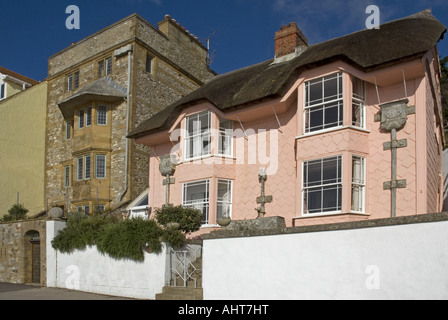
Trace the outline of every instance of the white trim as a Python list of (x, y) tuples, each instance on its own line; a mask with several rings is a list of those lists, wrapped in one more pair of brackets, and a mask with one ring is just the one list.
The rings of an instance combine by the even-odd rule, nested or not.
[(221, 181), (226, 182), (230, 182), (230, 191), (229, 189), (230, 195), (230, 200), (228, 204), (230, 205), (229, 216), (231, 218), (232, 218), (233, 210), (233, 182), (235, 182), (231, 179), (227, 179), (217, 178), (217, 182), (216, 187), (217, 185), (216, 194), (216, 219), (218, 219), (218, 204), (221, 203), (227, 203), (222, 201), (221, 202), (218, 200), (218, 196), (219, 182)]
[[(319, 158), (302, 161), (302, 171), (301, 194), (301, 217), (308, 217), (325, 214), (325, 215), (340, 214), (342, 211), (343, 193), (343, 172), (344, 168), (343, 164), (344, 158), (342, 154), (336, 155)], [(341, 186), (341, 201), (340, 205), (342, 210), (337, 210), (324, 212), (310, 213), (305, 213), (304, 206), (305, 208), (304, 201), (304, 195), (305, 189), (304, 184), (305, 180), (304, 167), (304, 163), (307, 162), (320, 160), (327, 159), (335, 158), (340, 157), (340, 177), (341, 183), (333, 183), (325, 185), (326, 186), (334, 185), (335, 186)], [(313, 188), (311, 187), (307, 187), (307, 189)], [(314, 186), (315, 188), (319, 186)]]
[(322, 134), (345, 129), (354, 129), (362, 132), (369, 133), (370, 133), (370, 130), (369, 130), (359, 127), (351, 125), (344, 125), (342, 126), (334, 127), (317, 131), (303, 134), (299, 136), (296, 136), (295, 139), (300, 139), (316, 135)]

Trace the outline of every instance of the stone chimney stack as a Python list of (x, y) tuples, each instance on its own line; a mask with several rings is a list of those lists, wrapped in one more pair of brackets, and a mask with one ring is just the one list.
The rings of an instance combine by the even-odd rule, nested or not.
[(298, 28), (296, 23), (292, 22), (287, 26), (282, 26), (280, 30), (275, 33), (275, 58), (277, 59), (283, 57), (288, 58), (284, 56), (294, 57), (298, 55), (304, 51), (308, 46), (308, 41), (300, 29)]

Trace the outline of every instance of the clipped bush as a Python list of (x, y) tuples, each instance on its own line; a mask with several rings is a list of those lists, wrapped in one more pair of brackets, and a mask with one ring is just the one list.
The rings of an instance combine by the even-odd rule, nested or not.
[(166, 227), (170, 223), (178, 223), (181, 227), (178, 229), (186, 233), (191, 233), (195, 231), (199, 230), (202, 223), (202, 214), (201, 210), (195, 209), (191, 207), (176, 206), (170, 205), (163, 205), (162, 208), (157, 208), (155, 211), (155, 217), (158, 222)]

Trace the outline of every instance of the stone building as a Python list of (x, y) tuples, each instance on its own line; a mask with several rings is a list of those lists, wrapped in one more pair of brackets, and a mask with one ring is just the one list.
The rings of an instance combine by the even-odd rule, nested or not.
[(155, 27), (136, 13), (72, 45), (49, 58), (48, 73), (48, 108), (46, 140), (46, 200), (49, 207), (60, 207), (68, 211), (116, 210), (131, 201), (148, 188), (149, 148), (135, 143), (125, 137), (129, 132), (146, 119), (166, 106), (201, 86), (216, 75), (207, 64), (207, 50), (199, 40), (168, 15)]

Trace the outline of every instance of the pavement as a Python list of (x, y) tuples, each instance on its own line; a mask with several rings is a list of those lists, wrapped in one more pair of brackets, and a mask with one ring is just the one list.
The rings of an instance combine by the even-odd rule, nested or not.
[(59, 288), (51, 288), (32, 285), (16, 284), (4, 283), (0, 282), (0, 300), (135, 300), (131, 298), (118, 297), (98, 294), (96, 294)]

